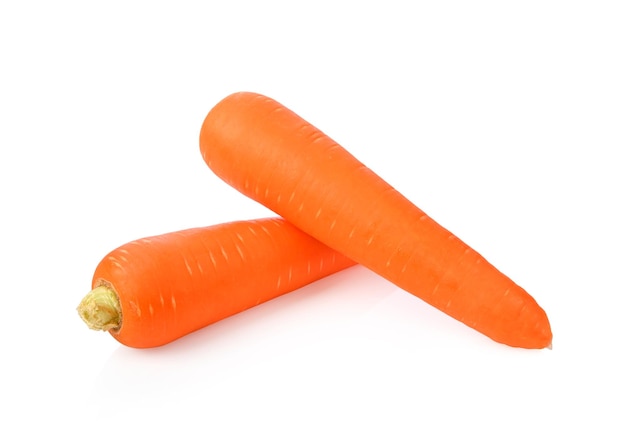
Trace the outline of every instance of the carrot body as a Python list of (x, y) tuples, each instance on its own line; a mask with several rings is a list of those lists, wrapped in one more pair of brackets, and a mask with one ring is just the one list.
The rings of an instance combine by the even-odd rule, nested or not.
[(305, 285), (323, 277), (353, 265), (352, 261), (305, 234), (281, 218), (269, 218), (258, 220), (232, 222), (204, 228), (191, 229), (142, 239), (128, 243), (112, 251), (97, 265), (91, 287), (106, 286), (112, 288), (118, 297), (121, 308), (121, 326), (109, 331), (117, 340), (126, 345), (139, 348), (160, 346), (217, 321)]
[(202, 126), (200, 137), (201, 154), (208, 165), (223, 180), (249, 197), (261, 203), (310, 235), (455, 318), (498, 342), (513, 346), (529, 348), (543, 348), (551, 345), (552, 335), (547, 315), (531, 296), (467, 245), (433, 220), (396, 190), (329, 137), (293, 112), (271, 99), (254, 93), (243, 92), (231, 95), (219, 102), (208, 114)]

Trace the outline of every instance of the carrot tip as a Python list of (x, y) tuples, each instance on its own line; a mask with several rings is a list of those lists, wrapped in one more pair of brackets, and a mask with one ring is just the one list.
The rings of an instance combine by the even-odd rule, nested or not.
[(91, 290), (83, 299), (77, 308), (77, 310), (80, 316), (90, 329), (106, 331), (119, 328), (121, 323), (121, 310), (118, 298), (114, 290), (106, 286), (98, 286)]

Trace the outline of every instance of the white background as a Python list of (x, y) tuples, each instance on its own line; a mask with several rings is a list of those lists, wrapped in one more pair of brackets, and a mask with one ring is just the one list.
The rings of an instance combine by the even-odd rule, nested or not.
[[(27, 443), (35, 437), (94, 443), (363, 443), (570, 443), (625, 443), (624, 331), (626, 87), (626, 15), (622, 2), (545, 1), (387, 2), (184, 2), (3, 2), (0, 8), (0, 241), (2, 317), (0, 398), (2, 434), (13, 443)], [(237, 90), (258, 91), (279, 100), (330, 135), (409, 198), (529, 291), (549, 314), (554, 334), (554, 350), (523, 351), (494, 343), (358, 266), (214, 325), (167, 346), (151, 350), (134, 350), (120, 345), (108, 334), (87, 330), (74, 309), (89, 287), (94, 267), (109, 250), (137, 238), (195, 226), (272, 215), (220, 181), (204, 164), (198, 150), (198, 131), (207, 112), (220, 99)]]

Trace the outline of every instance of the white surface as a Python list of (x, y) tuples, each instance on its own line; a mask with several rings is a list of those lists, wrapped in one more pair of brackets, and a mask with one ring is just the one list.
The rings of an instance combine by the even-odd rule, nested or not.
[[(0, 145), (2, 324), (1, 406), (3, 435), (13, 443), (28, 443), (36, 437), (95, 443), (361, 443), (550, 443), (624, 443), (624, 300), (626, 96), (626, 16), (622, 2), (520, 2), (420, 2), (310, 2), (196, 2), (222, 5), (200, 7), (191, 2), (105, 2), (24, 2), (3, 2), (0, 11)], [(266, 216), (271, 213), (228, 188), (207, 169), (198, 153), (198, 134), (203, 117), (219, 99), (237, 90), (253, 90), (276, 98), (329, 134), (447, 228), (454, 232), (535, 296), (549, 314), (554, 334), (554, 350), (526, 351), (497, 345), (358, 267), (224, 321), (161, 349), (138, 351), (121, 346), (108, 335), (87, 330), (75, 312), (99, 259), (116, 246), (139, 237), (230, 220)]]

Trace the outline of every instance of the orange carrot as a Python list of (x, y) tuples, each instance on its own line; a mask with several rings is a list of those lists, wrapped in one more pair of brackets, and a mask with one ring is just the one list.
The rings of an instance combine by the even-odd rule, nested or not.
[(396, 190), (329, 137), (290, 110), (268, 97), (242, 91), (229, 96), (217, 104), (208, 114), (201, 128), (200, 145), (202, 156), (210, 168), (228, 184), (282, 216), (305, 232), (453, 317), (496, 341), (512, 346), (528, 348), (543, 348), (551, 345), (552, 335), (547, 315), (530, 295), (463, 242), (438, 224)]
[(109, 331), (119, 342), (132, 347), (143, 348), (160, 346), (215, 322), (353, 265), (352, 261), (305, 234), (281, 218), (267, 218), (258, 220), (232, 222), (204, 228), (190, 229), (133, 241), (112, 251), (97, 266), (92, 283), (92, 290), (83, 300), (78, 308), (79, 314), (91, 328)]

